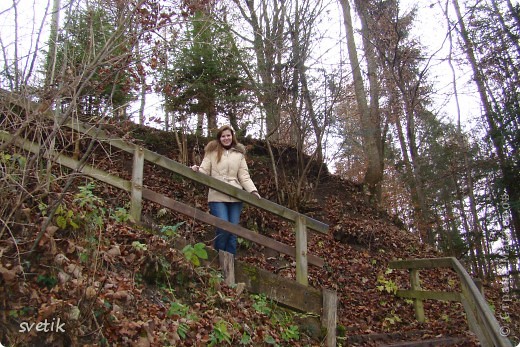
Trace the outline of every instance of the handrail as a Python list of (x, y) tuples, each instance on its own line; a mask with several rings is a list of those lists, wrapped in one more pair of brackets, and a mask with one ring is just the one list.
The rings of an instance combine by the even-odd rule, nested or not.
[[(453, 257), (446, 257), (442, 258), (433, 258), (402, 260), (391, 261), (388, 266), (393, 269), (406, 269), (410, 271), (412, 284), (412, 290), (405, 291), (399, 290), (397, 296), (415, 299), (414, 303), (418, 320), (424, 319), (424, 315), (422, 304), (422, 299), (433, 299), (461, 301), (466, 312), (469, 327), (477, 336), (482, 346), (512, 347), (511, 343), (506, 337), (501, 334), (501, 330), (498, 322), (489, 307), (486, 301), (470, 276), (459, 261)], [(432, 269), (435, 268), (448, 268), (454, 270), (457, 274), (461, 282), (461, 293), (454, 293), (422, 291), (418, 284), (418, 275), (417, 271), (423, 269)]]
[[(266, 199), (259, 199), (241, 189), (210, 176), (195, 172), (190, 168), (175, 161), (150, 150), (143, 148), (145, 159), (150, 162), (174, 172), (182, 176), (217, 190), (233, 196), (247, 203), (273, 213), (287, 220), (296, 222), (298, 218), (304, 218), (307, 226), (312, 229), (323, 234), (328, 233), (328, 225), (324, 223), (275, 203)], [(78, 122), (73, 122), (69, 120), (64, 125), (83, 134), (91, 136), (97, 140), (101, 141), (105, 141), (110, 145), (120, 149), (128, 153), (133, 154), (135, 150), (135, 145), (117, 138), (111, 138), (101, 129), (94, 127), (86, 127)]]
[[(321, 258), (309, 255), (307, 247), (307, 228), (326, 234), (328, 230), (328, 225), (309, 217), (265, 199), (259, 199), (253, 195), (210, 176), (195, 172), (188, 167), (166, 157), (144, 148), (138, 145), (129, 143), (119, 138), (112, 138), (98, 127), (85, 125), (78, 121), (74, 121), (70, 118), (56, 117), (49, 110), (39, 111), (38, 104), (28, 99), (20, 98), (17, 94), (6, 91), (0, 88), (0, 95), (7, 103), (27, 109), (34, 116), (42, 116), (57, 121), (60, 125), (65, 126), (84, 134), (97, 141), (101, 141), (134, 155), (134, 160), (132, 174), (132, 182), (127, 181), (117, 178), (116, 186), (123, 189), (130, 185), (131, 199), (131, 206), (130, 213), (135, 220), (140, 220), (143, 194), (143, 168), (145, 160), (174, 172), (182, 176), (237, 198), (252, 205), (263, 209), (295, 223), (295, 251), (284, 247), (286, 254), (293, 255), (296, 259), (296, 279), (300, 284), (308, 285), (308, 262), (314, 265), (323, 266), (324, 262)], [(107, 175), (92, 167), (85, 167), (84, 170), (91, 170), (91, 176), (100, 179)], [(238, 235), (242, 233), (230, 223), (222, 228)], [(14, 135), (9, 138), (8, 142), (23, 140)], [(64, 161), (73, 160), (64, 156), (59, 156), (60, 160)], [(277, 246), (273, 249), (279, 250), (281, 248)], [(3, 136), (7, 138), (7, 131)]]
[[(207, 186), (216, 190), (233, 196), (251, 205), (258, 207), (295, 223), (302, 218), (305, 222), (306, 226), (320, 233), (324, 234), (328, 234), (328, 225), (317, 220), (266, 199), (259, 199), (244, 191), (227, 183), (201, 173), (195, 172), (188, 167), (148, 149), (142, 148), (146, 160), (152, 163), (167, 169), (189, 179)], [(105, 142), (110, 145), (134, 155), (136, 145), (125, 141), (123, 139), (110, 137), (107, 133), (98, 127), (94, 126), (86, 126), (82, 123), (69, 118), (57, 117), (47, 109), (42, 115), (50, 119), (55, 119), (62, 125), (84, 134), (96, 140)], [(0, 88), (0, 95), (8, 103), (16, 105), (20, 107), (27, 108), (36, 113), (39, 112), (39, 104), (19, 95)]]
[[(149, 200), (188, 216), (223, 229), (228, 230), (239, 236), (254, 242), (259, 243), (281, 253), (296, 257), (296, 248), (282, 243), (263, 235), (251, 231), (238, 225), (233, 224), (175, 200), (149, 189), (143, 188), (143, 196)], [(132, 192), (132, 182), (111, 174), (87, 164), (84, 164), (79, 168), (79, 161), (54, 151), (50, 151), (44, 154), (46, 158), (50, 158), (57, 163), (72, 169), (76, 169), (80, 172), (101, 181), (112, 185), (127, 192)], [(19, 147), (33, 153), (39, 153), (40, 149), (39, 145), (24, 139), (18, 139), (15, 144)], [(308, 259), (310, 264), (320, 267), (324, 266), (324, 261), (320, 258), (314, 255), (309, 254)], [(0, 143), (9, 141), (14, 137), (9, 133), (0, 129)]]

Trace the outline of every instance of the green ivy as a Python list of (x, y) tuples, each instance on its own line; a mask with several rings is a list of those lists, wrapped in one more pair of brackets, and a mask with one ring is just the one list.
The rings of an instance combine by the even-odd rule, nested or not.
[(178, 234), (177, 229), (178, 231), (178, 228), (184, 224), (185, 224), (184, 220), (183, 222), (180, 222), (172, 226), (168, 225), (166, 226), (162, 226), (161, 230), (160, 231), (164, 238), (175, 238)]
[(187, 260), (191, 262), (194, 266), (200, 266), (200, 259), (208, 259), (208, 255), (206, 250), (205, 249), (205, 244), (203, 243), (198, 243), (193, 246), (191, 245), (187, 245), (183, 248), (182, 252)]

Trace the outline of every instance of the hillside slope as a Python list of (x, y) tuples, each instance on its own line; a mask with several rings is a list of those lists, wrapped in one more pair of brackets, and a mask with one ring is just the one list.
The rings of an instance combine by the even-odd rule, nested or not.
[[(143, 211), (146, 228), (124, 223), (127, 215), (122, 209), (128, 201), (126, 194), (100, 184), (91, 187), (88, 180), (79, 178), (75, 184), (81, 191), (67, 193), (60, 223), (52, 223), (33, 255), (26, 255), (45, 216), (36, 206), (27, 206), (25, 227), (0, 239), (2, 286), (1, 342), (8, 345), (99, 345), (174, 346), (223, 345), (254, 345), (320, 346), (321, 342), (308, 337), (304, 327), (295, 328), (297, 318), (273, 306), (262, 296), (245, 294), (240, 287), (228, 288), (219, 282), (219, 274), (189, 262), (185, 253), (174, 250), (172, 234), (182, 237), (192, 246), (199, 242), (211, 245), (213, 229), (149, 203), (145, 204)], [(402, 229), (402, 225), (384, 212), (369, 206), (360, 187), (322, 171), (321, 177), (313, 176), (308, 181), (314, 183), (299, 210), (330, 225), (330, 235), (309, 235), (309, 251), (325, 259), (325, 269), (309, 268), (311, 286), (336, 290), (339, 297), (338, 325), (339, 344), (354, 343), (352, 336), (379, 333), (399, 333), (418, 330), (423, 338), (438, 336), (462, 336), (475, 340), (468, 332), (462, 306), (439, 302), (425, 302), (427, 324), (416, 323), (412, 305), (388, 292), (397, 284), (401, 288), (408, 287), (408, 274), (388, 271), (388, 262), (393, 259), (436, 257), (440, 255), (420, 243), (418, 238)], [(206, 209), (206, 189), (156, 167), (147, 166), (144, 186), (194, 206)], [(131, 139), (151, 150), (177, 160), (179, 155), (173, 134), (128, 124), (107, 128), (115, 135)], [(296, 278), (292, 260), (242, 240), (239, 245), (238, 258), (286, 277)], [(255, 182), (264, 198), (275, 199), (276, 191), (265, 146), (259, 141), (245, 140), (249, 150), (249, 165)], [(242, 216), (242, 225), (286, 243), (295, 243), (292, 227), (284, 221), (275, 219), (247, 205)], [(131, 157), (99, 146), (94, 160), (99, 166), (128, 179), (131, 175)], [(428, 271), (421, 277), (425, 289), (447, 290), (457, 288), (458, 282), (450, 271)], [(506, 313), (512, 317), (507, 326), (518, 336), (518, 301), (504, 309), (496, 286), (487, 285), (485, 294), (495, 307), (497, 316)], [(279, 148), (277, 152), (279, 169), (289, 181), (294, 151), (289, 148)], [(54, 320), (56, 329), (58, 317), (68, 326), (65, 332), (28, 331), (31, 323)], [(190, 161), (196, 160), (207, 139), (189, 137)], [(311, 171), (315, 175), (321, 169), (317, 167)]]
[[(299, 204), (300, 211), (318, 220), (328, 223), (330, 227), (330, 235), (326, 237), (315, 235), (309, 238), (309, 251), (325, 259), (327, 264), (325, 269), (310, 268), (310, 285), (337, 290), (340, 300), (339, 312), (340, 334), (343, 330), (348, 336), (375, 333), (401, 332), (409, 330), (419, 330), (425, 338), (432, 336), (467, 336), (470, 340), (475, 338), (468, 331), (462, 304), (429, 301), (425, 303), (426, 314), (429, 320), (428, 324), (420, 324), (416, 322), (412, 305), (396, 297), (380, 287), (390, 287), (394, 283), (401, 288), (409, 288), (408, 274), (403, 272), (388, 273), (388, 261), (398, 259), (438, 257), (443, 255), (421, 243), (418, 237), (405, 230), (402, 222), (367, 203), (368, 199), (359, 185), (329, 174), (326, 168), (313, 163), (308, 179), (312, 186), (306, 194), (307, 199)], [(275, 201), (276, 192), (270, 161), (265, 143), (251, 139), (244, 139), (248, 152), (249, 164), (254, 180), (264, 197)], [(289, 244), (294, 244), (293, 228), (283, 221), (277, 220), (252, 208), (246, 208), (241, 224)], [(290, 260), (246, 244), (239, 252), (239, 257), (283, 276), (295, 278), (295, 267), (290, 265)], [(497, 283), (484, 283), (486, 295), (498, 317), (510, 317), (499, 322), (512, 331), (510, 336), (519, 336), (513, 332), (519, 331), (518, 301), (514, 301), (514, 306), (503, 305)], [(458, 278), (448, 270), (422, 271), (422, 285), (425, 289), (450, 291), (459, 289)], [(296, 151), (292, 148), (274, 147), (278, 173), (291, 177), (285, 181), (296, 181), (294, 174)], [(213, 232), (202, 226), (190, 231), (190, 236), (200, 230), (199, 238), (210, 244)], [(145, 141), (151, 138), (167, 140), (160, 132), (143, 132), (139, 137), (140, 129), (135, 135)], [(205, 189), (201, 188), (193, 198), (199, 206), (205, 206)], [(205, 143), (205, 139), (188, 139), (188, 148), (201, 148)], [(175, 150), (160, 143), (153, 150), (160, 152), (170, 148), (169, 155), (175, 158)], [(168, 194), (181, 190), (173, 188)]]

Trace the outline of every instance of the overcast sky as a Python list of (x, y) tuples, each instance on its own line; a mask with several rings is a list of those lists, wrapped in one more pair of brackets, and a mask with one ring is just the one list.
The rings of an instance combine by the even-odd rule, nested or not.
[[(414, 5), (418, 6), (419, 11), (417, 21), (414, 28), (414, 35), (418, 37), (425, 46), (430, 54), (437, 52), (432, 58), (429, 70), (431, 79), (435, 82), (436, 90), (434, 100), (440, 113), (449, 115), (450, 120), (456, 122), (456, 109), (453, 96), (452, 74), (447, 63), (442, 61), (447, 55), (449, 43), (445, 38), (446, 32), (446, 22), (436, 0), (401, 0), (402, 9), (409, 9)], [(14, 22), (14, 11), (5, 11), (12, 7), (13, 2), (9, 0), (1, 0), (0, 5), (0, 35), (2, 47), (12, 54), (14, 39), (14, 29), (16, 25), (19, 29), (19, 42), (23, 42), (25, 46), (19, 47), (19, 57), (26, 57), (29, 50), (33, 51), (38, 43), (40, 49), (44, 47), (48, 34), (48, 25), (42, 26), (46, 31), (41, 34), (37, 42), (44, 14), (50, 13), (52, 6), (52, 0), (16, 0), (18, 5), (18, 23)], [(475, 117), (480, 111), (478, 97), (474, 85), (471, 81), (471, 72), (467, 69), (457, 68), (456, 74), (457, 82), (462, 104), (465, 105), (461, 109), (463, 119), (467, 120)], [(343, 34), (341, 11), (339, 6), (337, 6), (339, 20), (336, 25)], [(156, 109), (152, 112), (161, 112), (156, 100), (152, 105), (147, 106)], [(334, 57), (329, 56), (326, 61), (333, 61)], [(62, 5), (67, 4), (68, 0), (62, 0)], [(50, 22), (50, 14), (45, 19)], [(337, 44), (331, 40), (332, 45)], [(337, 40), (341, 39), (336, 35)]]

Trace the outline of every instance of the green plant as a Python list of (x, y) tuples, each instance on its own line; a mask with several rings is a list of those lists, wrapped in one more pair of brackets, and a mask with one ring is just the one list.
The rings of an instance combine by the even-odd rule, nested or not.
[(391, 314), (384, 319), (383, 323), (383, 327), (386, 329), (388, 329), (392, 326), (402, 321), (400, 317), (392, 310)]
[(252, 340), (250, 335), (246, 332), (244, 331), (241, 337), (239, 344), (242, 345), (250, 345)]
[(45, 275), (39, 275), (37, 278), (36, 282), (47, 287), (48, 289), (52, 289), (58, 282), (57, 278), (53, 277), (55, 276)]
[(144, 251), (148, 250), (147, 249), (147, 245), (142, 243), (139, 241), (133, 241), (132, 243), (132, 247), (137, 250)]
[(190, 328), (188, 324), (183, 322), (179, 324), (177, 328), (177, 333), (181, 339), (185, 339)]
[(178, 231), (178, 228), (184, 224), (185, 224), (184, 220), (183, 222), (180, 222), (172, 226), (168, 225), (166, 226), (162, 226), (161, 230), (160, 231), (163, 236), (164, 237), (169, 238), (173, 238), (177, 236), (178, 234), (177, 229)]
[(252, 306), (254, 307), (257, 312), (262, 313), (269, 316), (272, 312), (272, 310), (269, 304), (265, 295), (266, 294), (262, 294), (256, 295), (258, 294), (256, 294), (250, 295), (254, 302)]
[(385, 279), (383, 275), (379, 275), (377, 281), (380, 285), (376, 286), (379, 291), (385, 291), (390, 294), (396, 294), (398, 289), (397, 285), (394, 281)]
[(78, 218), (90, 229), (95, 230), (102, 230), (104, 223), (103, 219), (105, 215), (105, 201), (97, 196), (92, 192), (95, 187), (94, 183), (91, 182), (83, 186), (78, 187), (79, 192), (74, 197), (74, 203), (81, 208)]
[(0, 163), (11, 169), (24, 169), (26, 165), (27, 159), (25, 156), (20, 155), (16, 153), (11, 155), (11, 154), (3, 152), (0, 152)]
[(115, 220), (115, 221), (119, 223), (123, 223), (129, 221), (130, 217), (130, 215), (128, 211), (123, 207), (117, 207), (111, 214), (111, 218)]
[(63, 230), (67, 228), (69, 225), (74, 229), (78, 229), (79, 227), (80, 226), (76, 223), (75, 218), (76, 213), (72, 210), (70, 209), (66, 209), (61, 203), (56, 210), (55, 215), (55, 221), (57, 226)]
[(9, 310), (8, 313), (9, 317), (18, 318), (29, 315), (35, 309), (28, 307), (23, 307), (22, 309), (18, 310)]
[(299, 331), (299, 327), (296, 325), (292, 325), (288, 326), (283, 329), (281, 334), (284, 341), (299, 340), (300, 336)]
[(180, 303), (176, 302), (172, 302), (168, 311), (167, 314), (170, 317), (174, 315), (176, 315), (182, 317), (186, 317), (189, 311), (189, 307)]
[(213, 330), (210, 336), (210, 342), (208, 346), (211, 346), (220, 345), (224, 342), (225, 342), (230, 345), (231, 343), (231, 336), (227, 329), (227, 323), (223, 320), (221, 319), (214, 325)]
[(271, 335), (267, 335), (265, 336), (264, 337), (264, 342), (271, 345), (277, 345), (276, 341)]
[(219, 271), (213, 270), (211, 271), (210, 272), (209, 283), (211, 290), (215, 291), (216, 290), (219, 288), (219, 285), (222, 281), (223, 283), (223, 276), (221, 272)]
[(252, 243), (249, 240), (238, 237), (237, 240), (238, 245), (242, 247), (247, 249), (251, 248)]
[(208, 255), (206, 250), (205, 249), (205, 244), (203, 243), (198, 243), (193, 246), (191, 245), (187, 245), (183, 248), (182, 252), (187, 260), (191, 262), (192, 264), (196, 266), (200, 266), (200, 259), (208, 259)]
[(39, 202), (38, 204), (38, 208), (40, 212), (42, 215), (43, 216), (47, 216), (48, 205), (47, 204), (43, 202)]
[(81, 263), (85, 263), (84, 264), (89, 262), (89, 252), (84, 251), (80, 253), (79, 254), (79, 259)]

